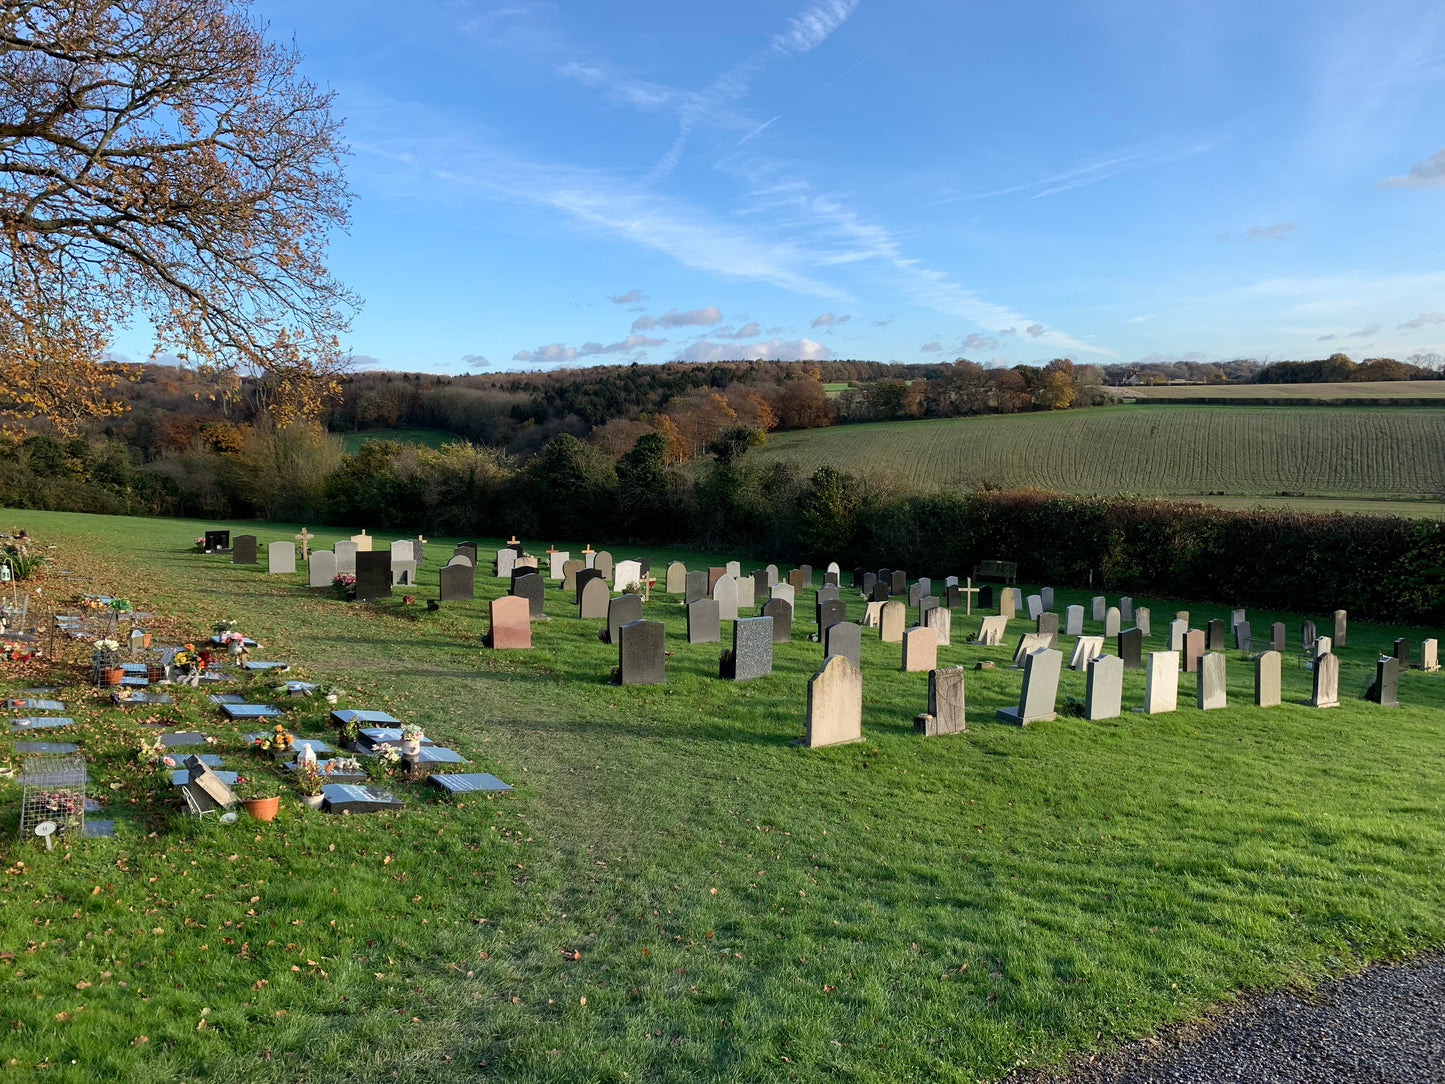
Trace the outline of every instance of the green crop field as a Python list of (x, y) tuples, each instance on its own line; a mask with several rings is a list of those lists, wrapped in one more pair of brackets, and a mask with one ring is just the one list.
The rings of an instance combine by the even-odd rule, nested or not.
[(440, 430), (408, 428), (389, 428), (368, 430), (341, 434), (347, 453), (353, 453), (367, 440), (383, 440), (406, 444), (411, 444), (433, 448), (440, 448), (443, 444), (456, 442), (462, 439), (453, 434)]
[[(1283, 707), (1253, 708), (1251, 664), (1229, 651), (1227, 709), (1196, 711), (1187, 675), (1175, 713), (1141, 716), (1142, 674), (1125, 674), (1123, 717), (1095, 723), (1067, 715), (1020, 730), (993, 719), (1020, 691), (1009, 651), (1028, 622), (1012, 620), (1005, 648), (965, 646), (978, 621), (958, 616), (940, 664), (967, 667), (968, 733), (920, 739), (911, 719), (926, 706), (926, 675), (899, 673), (899, 648), (864, 630), (864, 742), (814, 751), (793, 746), (821, 648), (806, 638), (815, 592), (801, 590), (793, 639), (776, 647), (774, 673), (744, 684), (718, 680), (718, 644), (687, 645), (678, 598), (654, 594), (643, 613), (667, 624), (668, 684), (619, 688), (606, 682), (618, 654), (552, 585), (529, 652), (481, 649), (487, 601), (505, 588), (486, 572), (496, 541), (482, 544), (477, 600), (425, 608), (452, 543), (432, 538), (415, 603), (348, 604), (291, 576), (194, 553), (190, 539), (214, 524), (9, 510), (6, 526), (25, 526), (81, 583), (46, 574), (31, 613), (83, 590), (116, 593), (154, 614), (158, 637), (200, 636), (228, 616), (300, 678), (337, 683), (345, 707), (386, 709), (516, 786), (512, 795), (452, 801), (424, 785), (391, 779), (404, 812), (335, 817), (305, 809), (287, 791), (276, 822), (184, 819), (167, 777), (137, 759), (137, 744), (168, 728), (201, 730), (229, 766), (257, 779), (280, 779), (198, 689), (173, 687), (174, 706), (129, 712), (106, 704), (85, 682), (89, 644), (26, 671), (7, 661), (4, 689), (55, 681), (75, 725), (45, 737), (79, 742), (114, 839), (17, 840), (19, 784), (0, 779), (0, 995), (5, 1021), (1, 1081), (454, 1081), (975, 1082), (1115, 1045), (1253, 991), (1299, 984), (1445, 945), (1445, 673), (1403, 673), (1398, 709), (1359, 700), (1380, 649), (1433, 631), (1352, 622), (1336, 710), (1301, 707), (1311, 676), (1286, 655)], [(330, 737), (323, 704), (284, 699), (299, 737)], [(673, 556), (706, 568), (727, 555), (646, 550), (656, 572)], [(292, 537), (295, 525), (231, 523), (266, 542)], [(1178, 602), (1137, 599), (1152, 606), (1155, 651)], [(1058, 701), (1083, 698), (1086, 675), (1065, 671)], [(256, 701), (278, 698), (260, 678), (227, 686)], [(1257, 631), (1285, 619), (1296, 637), (1299, 616), (1251, 611)], [(1086, 590), (1059, 590), (1057, 608), (1086, 599)], [(1194, 625), (1228, 612), (1189, 605)], [(857, 591), (843, 591), (851, 619), (864, 608)]]
[(808, 473), (822, 465), (895, 476), (923, 491), (970, 489), (980, 484), (1042, 488), (1071, 493), (1191, 497), (1214, 493), (1233, 498), (1271, 497), (1283, 492), (1301, 497), (1382, 501), (1439, 500), (1445, 488), (1445, 411), (1424, 408), (1129, 405), (1062, 412), (852, 425), (777, 434), (751, 455), (763, 460), (792, 460)]
[(1445, 399), (1445, 380), (1413, 380), (1409, 381), (1377, 381), (1281, 384), (1171, 385), (1123, 387), (1112, 387), (1106, 390), (1120, 398), (1144, 401), (1164, 401), (1182, 399), (1259, 400), (1296, 400), (1303, 401), (1409, 399)]

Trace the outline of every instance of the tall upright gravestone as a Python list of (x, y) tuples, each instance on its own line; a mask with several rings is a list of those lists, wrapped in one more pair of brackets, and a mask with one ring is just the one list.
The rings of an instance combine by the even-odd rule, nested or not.
[(439, 601), (466, 601), (474, 598), (474, 568), (464, 564), (449, 564), (439, 571)]
[(492, 649), (526, 649), (531, 647), (531, 620), (530, 609), (525, 598), (509, 595), (492, 600), (489, 605), (491, 624), (488, 642)]
[(334, 578), (337, 574), (337, 568), (335, 554), (328, 550), (313, 550), (308, 561), (308, 585), (313, 588), (326, 588), (331, 586)]
[(930, 670), (929, 677), (928, 710), (914, 719), (915, 732), (928, 736), (938, 736), (966, 732), (964, 674), (962, 666)]
[(710, 643), (720, 642), (720, 620), (718, 603), (713, 598), (696, 599), (687, 605), (687, 631), (689, 644)]
[(774, 643), (789, 643), (792, 637), (793, 615), (793, 607), (785, 598), (772, 598), (760, 608), (760, 615), (773, 621), (771, 633)]
[(861, 669), (861, 627), (854, 623), (842, 621), (823, 628), (822, 635), (824, 657), (831, 655), (845, 655), (856, 668)]
[(267, 547), (268, 569), (268, 574), (295, 574), (296, 567), (295, 543), (287, 541), (270, 542)]
[(1047, 721), (1056, 718), (1055, 705), (1059, 677), (1062, 666), (1062, 655), (1059, 651), (1041, 648), (1026, 657), (1020, 700), (1016, 707), (998, 709), (995, 714), (999, 720), (1022, 726), (1038, 721)]
[(733, 626), (733, 647), (729, 664), (724, 664), (722, 676), (738, 681), (749, 680), (769, 675), (772, 671), (773, 655), (773, 622), (770, 616), (737, 619)]
[(583, 582), (578, 593), (579, 619), (607, 618), (610, 595), (605, 581), (598, 575)]
[(334, 550), (337, 574), (355, 575), (356, 571), (356, 555), (358, 551), (355, 543), (349, 540), (342, 540), (335, 543)]
[(1124, 663), (1120, 657), (1100, 655), (1090, 661), (1087, 674), (1085, 705), (1085, 717), (1090, 720), (1102, 720), (1115, 718), (1121, 714), (1122, 690)]
[(845, 655), (830, 655), (808, 683), (806, 718), (806, 730), (803, 743), (812, 748), (859, 741), (861, 737), (862, 674)]
[(357, 599), (363, 601), (392, 595), (391, 555), (389, 550), (359, 552), (356, 556), (356, 579), (355, 590)]
[(1145, 678), (1145, 704), (1140, 710), (1149, 714), (1167, 713), (1176, 710), (1177, 702), (1179, 663), (1179, 652), (1171, 650), (1149, 653)]
[(1317, 657), (1314, 661), (1312, 697), (1307, 702), (1308, 706), (1319, 708), (1328, 708), (1338, 706), (1339, 660), (1332, 652)]
[(620, 685), (657, 684), (666, 683), (665, 664), (665, 625), (657, 621), (637, 620), (620, 627), (617, 638), (619, 653), (618, 680)]
[(1254, 701), (1257, 707), (1271, 707), (1281, 705), (1281, 653), (1276, 650), (1269, 650), (1261, 653), (1255, 660), (1255, 670)]
[(238, 535), (233, 539), (232, 550), (232, 563), (236, 565), (255, 565), (257, 561), (257, 538), (253, 535)]

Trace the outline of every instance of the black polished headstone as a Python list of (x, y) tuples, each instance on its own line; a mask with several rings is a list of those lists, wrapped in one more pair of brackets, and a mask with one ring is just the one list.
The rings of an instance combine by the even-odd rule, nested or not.
[(467, 556), (474, 567), (477, 563), (478, 547), (476, 543), (472, 541), (464, 541), (457, 544), (454, 549), (453, 556), (461, 554)]
[(471, 565), (458, 564), (445, 566), (439, 570), (439, 597), (441, 601), (462, 601), (474, 599), (474, 569)]
[(622, 685), (657, 684), (666, 683), (665, 664), (665, 627), (662, 622), (639, 620), (620, 627), (617, 634), (619, 654), (618, 682)]
[(352, 784), (327, 784), (322, 787), (325, 810), (332, 813), (349, 813), (354, 814), (402, 809), (404, 804), (391, 793), (381, 788)]
[(257, 538), (253, 535), (240, 535), (233, 538), (232, 563), (238, 565), (253, 565), (257, 563)]
[(851, 586), (855, 589), (862, 589), (864, 586), (864, 580), (867, 574), (865, 570), (861, 568), (855, 568), (852, 572)]
[(890, 592), (888, 584), (879, 579), (873, 586), (869, 596), (869, 601), (874, 601), (885, 602), (889, 600)]
[(1412, 643), (1410, 639), (1404, 637), (1395, 639), (1393, 647), (1393, 656), (1397, 660), (1399, 667), (1407, 669), (1411, 666), (1412, 652)]
[(952, 585), (945, 588), (944, 603), (945, 607), (951, 610), (957, 610), (966, 608), (963, 596), (962, 589), (956, 585)]
[(863, 575), (860, 587), (861, 591), (865, 595), (871, 596), (878, 581), (877, 574), (868, 572)]
[(900, 596), (904, 595), (908, 587), (906, 570), (893, 570), (889, 584), (891, 596)]
[(989, 584), (985, 584), (978, 588), (978, 593), (977, 606), (981, 611), (986, 612), (990, 611), (994, 608), (995, 602), (995, 594), (993, 585)]
[(363, 601), (392, 595), (391, 554), (389, 549), (380, 551), (359, 551), (356, 555), (356, 577), (355, 590), (357, 600)]
[(1216, 618), (1209, 621), (1206, 628), (1206, 650), (1212, 652), (1223, 652), (1226, 647), (1226, 621)]
[(204, 531), (203, 548), (208, 552), (228, 552), (231, 547), (231, 532), (227, 530)]
[(1120, 630), (1117, 639), (1117, 653), (1122, 660), (1124, 670), (1142, 670), (1142, 650), (1143, 638), (1142, 631), (1136, 627)]

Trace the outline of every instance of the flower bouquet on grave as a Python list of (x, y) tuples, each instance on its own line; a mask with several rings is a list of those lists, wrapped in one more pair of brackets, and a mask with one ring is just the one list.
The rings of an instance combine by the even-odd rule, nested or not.
[(356, 575), (349, 573), (337, 573), (332, 580), (332, 586), (337, 596), (343, 600), (351, 600), (353, 596), (356, 582)]
[(314, 760), (298, 761), (295, 774), (296, 786), (298, 793), (303, 799), (315, 799), (315, 801), (306, 801), (307, 805), (317, 809), (321, 803), (322, 789), (325, 781)]
[(205, 548), (205, 535), (194, 538), (194, 547), (197, 552), (204, 552)]
[(245, 655), (245, 635), (233, 629), (219, 633), (219, 640), (232, 656), (237, 657)]
[(377, 747), (377, 755), (373, 758), (369, 758), (366, 768), (367, 773), (374, 778), (379, 779), (389, 774), (401, 764), (402, 758), (400, 751), (393, 745), (387, 743)]
[(237, 620), (228, 618), (219, 620), (212, 625), (215, 635), (219, 637), (226, 633), (237, 629), (239, 624)]
[(238, 775), (235, 783), (231, 785), (232, 792), (240, 799), (249, 815), (256, 820), (269, 821), (274, 819), (279, 808), (279, 787), (277, 781), (272, 777)]
[(404, 757), (414, 757), (419, 754), (422, 741), (425, 735), (423, 730), (419, 725), (409, 724), (402, 728), (401, 743), (401, 750)]
[(268, 753), (278, 757), (283, 756), (292, 749), (295, 739), (294, 735), (282, 724), (276, 724), (271, 732), (265, 732), (253, 739), (253, 747), (261, 752)]
[(127, 612), (133, 609), (131, 604), (128, 600), (120, 598), (111, 598), (106, 605), (111, 609), (121, 613)]
[(108, 685), (119, 685), (123, 674), (120, 668), (118, 655), (120, 648), (119, 641), (107, 638), (93, 641), (92, 665), (94, 681), (99, 684)]
[(167, 759), (166, 748), (159, 735), (154, 740), (140, 739), (136, 759), (137, 763), (149, 767), (156, 767), (162, 759)]
[(32, 646), (19, 641), (4, 641), (0, 646), (0, 654), (6, 661), (26, 661), (34, 657), (37, 653)]
[(338, 741), (345, 747), (353, 748), (358, 740), (361, 727), (361, 721), (353, 717), (337, 724)]

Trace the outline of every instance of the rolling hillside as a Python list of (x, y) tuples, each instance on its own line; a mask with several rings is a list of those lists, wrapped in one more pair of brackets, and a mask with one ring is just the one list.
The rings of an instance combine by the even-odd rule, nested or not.
[(895, 474), (923, 491), (968, 488), (983, 484), (1005, 487), (1038, 487), (1074, 493), (1247, 498), (1287, 495), (1314, 498), (1348, 498), (1358, 502), (1439, 500), (1445, 492), (1445, 409), (1352, 407), (1177, 406), (1140, 404), (1069, 412), (857, 425), (777, 434), (752, 455), (762, 460), (792, 460), (808, 472), (825, 464), (853, 471), (877, 470)]

